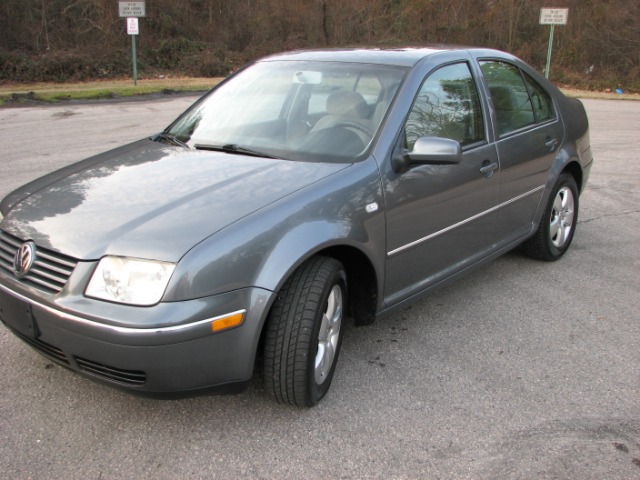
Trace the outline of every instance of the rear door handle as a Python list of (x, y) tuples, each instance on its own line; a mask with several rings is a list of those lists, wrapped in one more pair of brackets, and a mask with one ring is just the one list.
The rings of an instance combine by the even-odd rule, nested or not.
[(545, 142), (545, 146), (550, 150), (553, 150), (558, 143), (558, 140), (554, 138), (548, 137), (547, 137)]
[(490, 177), (493, 173), (498, 167), (498, 164), (495, 162), (491, 163), (490, 164), (488, 160), (483, 161), (483, 165), (480, 169), (480, 173), (485, 176)]

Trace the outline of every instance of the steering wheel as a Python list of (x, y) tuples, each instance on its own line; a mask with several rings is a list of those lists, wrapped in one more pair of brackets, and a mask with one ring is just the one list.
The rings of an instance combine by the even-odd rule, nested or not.
[(373, 130), (366, 126), (356, 122), (352, 121), (341, 121), (332, 126), (337, 127), (350, 128), (361, 132), (369, 136), (369, 137), (373, 137)]

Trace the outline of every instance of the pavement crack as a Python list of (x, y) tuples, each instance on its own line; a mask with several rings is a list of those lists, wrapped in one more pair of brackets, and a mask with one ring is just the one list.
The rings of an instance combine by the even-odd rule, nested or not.
[(628, 190), (610, 187), (588, 187), (584, 190), (587, 191), (596, 191), (605, 190), (615, 192), (634, 194), (638, 194), (639, 192), (635, 190)]
[(608, 214), (602, 215), (588, 219), (580, 220), (576, 223), (581, 224), (587, 223), (605, 218), (618, 217), (630, 215), (636, 213), (640, 213), (640, 210), (631, 210), (633, 211), (620, 212), (622, 213)]

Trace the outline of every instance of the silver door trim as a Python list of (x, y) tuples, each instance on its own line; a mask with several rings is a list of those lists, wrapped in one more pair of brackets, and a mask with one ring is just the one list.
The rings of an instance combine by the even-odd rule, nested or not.
[(388, 252), (386, 256), (390, 257), (409, 249), (417, 245), (425, 242), (459, 227), (475, 220), (498, 210), (535, 193), (545, 188), (544, 184), (529, 191), (491, 208), (459, 222), (407, 244)]

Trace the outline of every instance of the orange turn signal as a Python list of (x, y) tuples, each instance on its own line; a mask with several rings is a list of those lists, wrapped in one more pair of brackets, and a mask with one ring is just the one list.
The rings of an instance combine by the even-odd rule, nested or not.
[(217, 332), (238, 326), (244, 321), (245, 310), (239, 312), (235, 312), (231, 314), (223, 316), (217, 318), (211, 322), (211, 327), (213, 332)]

